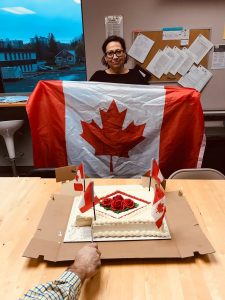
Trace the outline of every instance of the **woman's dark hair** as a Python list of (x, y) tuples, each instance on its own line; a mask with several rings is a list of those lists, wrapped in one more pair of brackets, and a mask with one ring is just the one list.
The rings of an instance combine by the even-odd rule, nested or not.
[[(126, 51), (126, 46), (125, 41), (122, 37), (114, 35), (110, 36), (104, 41), (104, 42), (102, 46), (102, 50), (104, 54), (104, 57), (103, 55), (101, 62), (102, 60), (103, 65), (107, 66), (107, 64), (105, 60), (106, 49), (107, 45), (111, 42), (119, 42), (121, 44), (122, 48), (126, 54)], [(126, 56), (125, 62), (126, 64), (128, 59), (127, 55)]]

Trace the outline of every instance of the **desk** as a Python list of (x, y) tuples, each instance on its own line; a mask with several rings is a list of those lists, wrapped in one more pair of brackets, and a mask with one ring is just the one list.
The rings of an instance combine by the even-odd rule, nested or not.
[[(93, 279), (86, 281), (83, 287), (80, 300), (155, 300), (204, 299), (225, 299), (225, 289), (224, 285), (225, 271), (225, 239), (224, 235), (225, 223), (225, 181), (209, 181), (167, 180), (167, 191), (182, 190), (203, 230), (215, 249), (215, 254), (185, 259), (151, 259), (103, 261), (101, 270)], [(0, 225), (1, 229), (0, 246), (1, 267), (0, 276), (0, 299), (16, 300), (27, 290), (36, 284), (56, 279), (70, 263), (49, 263), (38, 260), (23, 258), (22, 254), (33, 235), (43, 213), (51, 193), (59, 192), (60, 184), (53, 179), (23, 178), (0, 178)], [(128, 180), (119, 180), (123, 185), (130, 181), (135, 184), (135, 179)], [(108, 183), (103, 178), (102, 183)]]
[[(5, 108), (25, 107), (27, 102), (26, 100), (30, 93), (0, 93), (0, 97), (18, 97), (16, 96), (20, 97), (24, 97), (25, 101), (21, 102), (0, 102), (0, 107), (4, 108), (7, 107)], [(20, 98), (20, 100), (24, 100), (21, 98)], [(18, 101), (18, 98), (17, 99)]]
[(23, 102), (15, 102), (17, 103), (13, 102), (15, 103), (11, 102), (13, 103), (0, 102), (0, 108), (9, 108), (22, 107), (26, 107), (26, 105), (27, 101)]

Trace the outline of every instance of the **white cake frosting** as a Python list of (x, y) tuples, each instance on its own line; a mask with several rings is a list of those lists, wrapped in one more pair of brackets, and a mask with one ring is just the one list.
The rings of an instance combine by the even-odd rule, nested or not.
[[(77, 207), (76, 222), (76, 226), (92, 226), (93, 234), (93, 238), (110, 237), (161, 237), (166, 237), (168, 233), (164, 231), (164, 225), (162, 225), (160, 229), (158, 229), (152, 216), (152, 203), (154, 195), (152, 188), (150, 191), (140, 185), (122, 185), (118, 186), (112, 185), (114, 186), (95, 186), (94, 190), (95, 194), (98, 198), (108, 197), (112, 194), (114, 196), (120, 194), (125, 198), (131, 198), (139, 206), (127, 211), (117, 214), (111, 210), (107, 210), (99, 204), (95, 205), (96, 213), (96, 220), (94, 220), (93, 211), (94, 210), (90, 209), (84, 213), (81, 213)], [(75, 199), (78, 203), (82, 199)]]

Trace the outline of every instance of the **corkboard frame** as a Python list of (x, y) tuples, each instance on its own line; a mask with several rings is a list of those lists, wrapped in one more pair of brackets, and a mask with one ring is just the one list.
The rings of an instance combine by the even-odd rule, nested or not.
[[(189, 45), (183, 46), (179, 45), (181, 44), (181, 40), (163, 40), (163, 32), (162, 30), (156, 31), (145, 31), (133, 32), (133, 39), (135, 39), (138, 34), (142, 34), (154, 41), (154, 44), (143, 63), (138, 63), (140, 62), (136, 61), (136, 64), (142, 68), (147, 74), (151, 74), (149, 81), (152, 82), (156, 83), (165, 82), (177, 82), (181, 77), (181, 75), (177, 73), (178, 74), (173, 75), (170, 73), (166, 74), (168, 75), (163, 74), (161, 78), (159, 79), (149, 72), (146, 68), (155, 55), (158, 51), (159, 49), (163, 50), (166, 46), (170, 46), (172, 49), (175, 45), (176, 46), (180, 49), (184, 48), (185, 47), (189, 48), (193, 41), (197, 38), (199, 34), (201, 34), (210, 40), (211, 32), (211, 28), (206, 28), (208, 29), (190, 29), (189, 41)], [(200, 62), (198, 65), (203, 65), (206, 69), (208, 66), (208, 53)]]

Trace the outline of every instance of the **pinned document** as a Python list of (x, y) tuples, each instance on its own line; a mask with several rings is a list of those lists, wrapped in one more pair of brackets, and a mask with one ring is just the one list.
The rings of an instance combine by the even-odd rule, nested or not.
[(210, 50), (213, 46), (213, 43), (212, 43), (205, 37), (201, 34), (199, 34), (197, 38), (195, 40), (191, 45), (189, 48), (189, 49), (192, 53), (193, 57), (194, 55), (194, 60), (196, 64), (199, 64), (200, 62), (203, 58)]
[(164, 51), (160, 50), (158, 50), (158, 51), (154, 57), (146, 68), (147, 70), (159, 79), (160, 79), (164, 72), (165, 72), (166, 68), (170, 60), (170, 58)]
[(186, 56), (184, 61), (181, 65), (178, 70), (178, 73), (181, 75), (185, 75), (194, 63), (194, 58), (192, 54), (189, 49), (188, 49), (184, 47), (182, 50), (183, 54), (184, 52)]
[(212, 73), (205, 68), (201, 65), (197, 67), (198, 66), (193, 65), (188, 73), (181, 77), (180, 80), (177, 82), (181, 85), (185, 87), (194, 88), (200, 92), (206, 84), (210, 79), (212, 77)]
[(105, 29), (106, 39), (109, 36), (113, 35), (117, 35), (118, 36), (123, 37), (123, 16), (121, 15), (112, 15), (114, 16), (109, 16), (105, 17)]
[(163, 31), (162, 39), (165, 40), (189, 40), (190, 31), (188, 29), (176, 28), (164, 28)]
[(165, 67), (164, 74), (167, 75), (170, 70), (171, 65), (172, 67), (173, 62), (177, 56), (177, 54), (174, 50), (174, 49), (168, 46), (166, 46), (163, 51), (164, 51), (164, 53), (168, 55), (169, 59)]
[(128, 55), (132, 57), (138, 61), (142, 63), (143, 63), (152, 47), (154, 43), (154, 41), (142, 34), (138, 34), (134, 42), (128, 52)]
[(179, 47), (174, 46), (174, 51), (176, 54), (176, 60), (175, 58), (170, 68), (169, 72), (173, 75), (175, 75), (180, 67), (183, 63), (184, 62), (186, 57), (184, 52), (178, 48)]
[(225, 69), (225, 44), (221, 45), (215, 45), (214, 48), (212, 60), (212, 65), (211, 69)]

